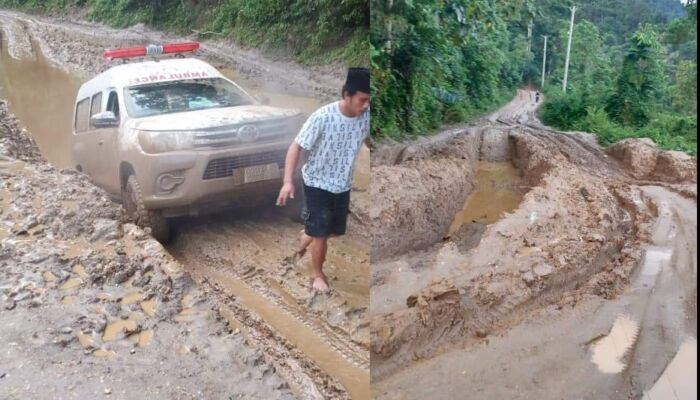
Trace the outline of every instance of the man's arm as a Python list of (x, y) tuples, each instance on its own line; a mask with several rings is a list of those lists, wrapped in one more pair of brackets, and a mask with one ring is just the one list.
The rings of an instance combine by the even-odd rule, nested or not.
[(301, 151), (302, 147), (293, 140), (288, 150), (285, 161), (283, 184), (277, 200), (276, 205), (281, 206), (285, 206), (288, 199), (294, 199), (294, 194), (295, 190), (294, 186), (293, 177), (299, 161)]

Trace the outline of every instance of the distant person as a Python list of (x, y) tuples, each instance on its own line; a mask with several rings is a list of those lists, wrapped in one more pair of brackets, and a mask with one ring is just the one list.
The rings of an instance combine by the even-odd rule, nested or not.
[(536, 91), (535, 96), (535, 103), (538, 103), (540, 98), (540, 92), (538, 91)]
[(289, 148), (285, 163), (283, 184), (277, 200), (277, 206), (284, 206), (289, 198), (294, 198), (295, 192), (293, 178), (302, 150), (308, 151), (308, 159), (302, 168), (304, 199), (303, 216), (305, 228), (301, 233), (299, 250), (295, 254), (295, 259), (301, 259), (310, 244), (313, 270), (313, 289), (320, 291), (329, 291), (328, 281), (323, 271), (329, 238), (345, 234), (355, 161), (363, 141), (368, 141), (370, 122), (369, 110), (370, 102), (370, 73), (368, 68), (350, 68), (344, 85), (341, 91), (341, 100), (326, 105), (318, 109), (310, 116)]

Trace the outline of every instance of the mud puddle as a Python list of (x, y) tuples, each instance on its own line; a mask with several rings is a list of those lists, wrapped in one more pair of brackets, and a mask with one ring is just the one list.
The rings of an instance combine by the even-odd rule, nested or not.
[(523, 183), (516, 168), (509, 162), (477, 161), (476, 188), (468, 197), (462, 209), (455, 217), (449, 228), (446, 236), (453, 236), (459, 229), (471, 224), (487, 225), (497, 221), (506, 213), (514, 210), (522, 200), (526, 188)]
[(75, 97), (82, 82), (77, 78), (55, 67), (44, 57), (36, 43), (32, 42), (35, 58), (18, 60), (9, 56), (7, 40), (3, 39), (0, 54), (0, 97), (8, 100), (10, 109), (33, 136), (36, 141), (43, 156), (50, 162), (59, 168), (68, 167), (70, 163), (70, 139), (72, 132), (72, 120)]
[(380, 284), (372, 286), (371, 314), (375, 315), (393, 312), (407, 307), (406, 299), (432, 281), (436, 281), (463, 272), (458, 266), (462, 265), (467, 251), (478, 246), (482, 235), (488, 226), (498, 221), (507, 213), (516, 209), (522, 200), (527, 189), (518, 171), (510, 162), (490, 161), (481, 160), (476, 162), (475, 188), (468, 196), (462, 209), (457, 213), (444, 238), (444, 242), (425, 252), (417, 252), (410, 257), (402, 257), (372, 265), (373, 273), (381, 275)]

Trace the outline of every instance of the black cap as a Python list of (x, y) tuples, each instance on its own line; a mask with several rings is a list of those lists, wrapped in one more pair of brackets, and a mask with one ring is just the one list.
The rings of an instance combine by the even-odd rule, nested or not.
[(359, 91), (370, 94), (370, 72), (368, 68), (356, 67), (352, 67), (354, 68), (349, 68), (345, 84), (345, 90), (354, 91)]

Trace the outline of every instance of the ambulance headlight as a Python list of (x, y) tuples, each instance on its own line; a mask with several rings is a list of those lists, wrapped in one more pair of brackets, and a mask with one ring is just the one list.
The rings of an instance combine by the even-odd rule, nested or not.
[(149, 153), (160, 153), (172, 151), (192, 149), (194, 145), (194, 132), (186, 131), (168, 131), (164, 132), (154, 131), (139, 131), (138, 134), (139, 143), (144, 152)]

